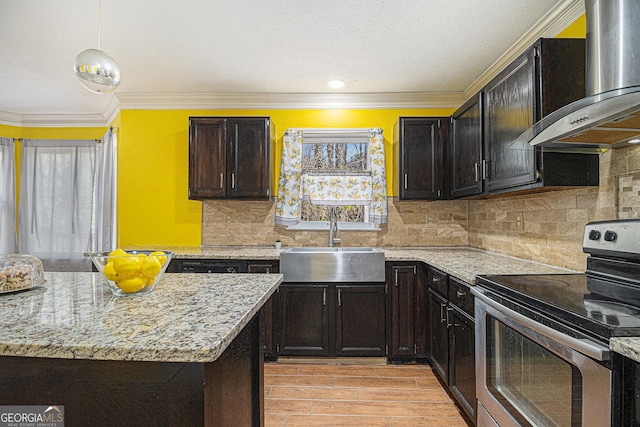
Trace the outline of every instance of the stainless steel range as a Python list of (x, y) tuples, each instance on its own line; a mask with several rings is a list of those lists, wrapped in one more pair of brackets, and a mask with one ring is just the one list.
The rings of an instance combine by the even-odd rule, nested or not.
[(632, 425), (623, 389), (623, 380), (628, 364), (623, 357), (610, 351), (608, 344), (610, 338), (616, 336), (640, 336), (640, 219), (588, 223), (585, 229), (583, 248), (589, 255), (585, 274), (480, 276), (473, 291), (475, 297), (478, 425), (521, 426), (587, 426)]

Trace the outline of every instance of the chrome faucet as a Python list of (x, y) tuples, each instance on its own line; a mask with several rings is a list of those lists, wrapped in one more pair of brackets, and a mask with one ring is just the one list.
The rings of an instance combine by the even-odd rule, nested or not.
[(336, 244), (340, 244), (340, 232), (337, 225), (338, 219), (337, 207), (333, 206), (329, 208), (329, 238), (328, 247), (332, 247)]

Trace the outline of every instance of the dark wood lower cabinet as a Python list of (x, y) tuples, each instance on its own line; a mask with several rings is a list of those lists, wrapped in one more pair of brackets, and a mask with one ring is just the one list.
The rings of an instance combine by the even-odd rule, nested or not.
[(474, 300), (468, 284), (454, 277), (448, 276), (436, 269), (430, 268), (428, 282), (432, 285), (428, 290), (429, 312), (429, 330), (430, 352), (429, 359), (434, 370), (453, 397), (470, 419), (475, 422), (476, 416), (475, 339)]
[(382, 356), (386, 354), (386, 299), (385, 285), (336, 285), (337, 299), (336, 328), (336, 356)]
[(278, 355), (291, 356), (330, 356), (329, 339), (329, 308), (327, 304), (329, 285), (325, 284), (304, 284), (298, 285), (282, 284), (280, 288), (280, 297), (279, 306), (280, 310), (279, 323), (280, 330), (278, 346)]
[(475, 419), (476, 408), (475, 349), (475, 323), (473, 318), (455, 306), (449, 307), (450, 318), (452, 323), (450, 338), (450, 361), (449, 386), (456, 400), (471, 419)]
[[(276, 351), (276, 341), (277, 321), (274, 314), (278, 312), (278, 293), (276, 292), (267, 301), (260, 311), (261, 318), (263, 327), (263, 331), (261, 339), (263, 344), (263, 349), (265, 360), (274, 360), (277, 358)], [(251, 273), (268, 274), (279, 273), (279, 262), (271, 260), (252, 260), (247, 262), (247, 272)]]
[(386, 356), (386, 326), (385, 322), (386, 304), (385, 284), (284, 284), (280, 286), (279, 311), (279, 336), (277, 352), (279, 356)]
[(398, 361), (426, 358), (428, 353), (427, 330), (428, 321), (427, 317), (426, 288), (424, 268), (423, 263), (401, 262), (387, 263), (387, 282), (389, 289), (389, 321), (390, 329), (389, 352), (391, 357)]
[(449, 335), (446, 319), (447, 300), (432, 289), (428, 289), (429, 313), (429, 344), (430, 350), (429, 359), (433, 368), (440, 377), (442, 379), (446, 381), (448, 377), (448, 369)]

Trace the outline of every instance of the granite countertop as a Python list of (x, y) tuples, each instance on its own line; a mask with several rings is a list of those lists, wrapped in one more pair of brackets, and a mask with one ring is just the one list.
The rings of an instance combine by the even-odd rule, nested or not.
[(640, 363), (640, 337), (612, 337), (609, 342), (609, 346), (611, 350), (624, 356), (635, 361)]
[[(430, 265), (473, 285), (477, 275), (494, 274), (551, 274), (576, 273), (576, 271), (561, 268), (467, 247), (430, 248), (426, 247), (399, 248), (393, 247), (380, 247), (384, 252), (386, 261), (421, 261)], [(216, 247), (169, 247), (161, 249), (174, 251), (177, 258), (200, 259), (240, 259), (263, 260), (278, 260), (281, 251), (271, 247), (247, 247), (235, 246), (225, 247), (220, 246)]]
[(25, 291), (0, 295), (0, 355), (34, 357), (78, 359), (180, 362), (210, 362), (216, 360), (274, 292), (282, 281), (281, 274), (165, 274), (155, 291), (150, 294), (132, 297), (114, 297), (99, 273), (60, 273), (46, 272), (46, 284)]
[[(476, 276), (494, 274), (554, 274), (581, 273), (581, 271), (565, 269), (481, 250), (467, 247), (447, 247), (443, 248), (423, 247), (409, 247), (405, 248), (389, 247), (382, 247), (387, 261), (421, 261), (470, 284), (475, 284)], [(172, 247), (163, 249), (174, 251), (177, 258), (206, 259), (227, 259), (278, 260), (280, 251), (272, 247), (245, 247), (241, 246), (219, 247)], [(610, 349), (640, 363), (640, 337), (615, 337), (610, 340)]]

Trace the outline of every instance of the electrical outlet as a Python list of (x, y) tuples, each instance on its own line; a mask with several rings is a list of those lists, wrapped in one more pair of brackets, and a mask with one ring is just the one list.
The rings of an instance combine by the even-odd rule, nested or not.
[(516, 212), (515, 222), (516, 224), (516, 229), (519, 230), (524, 230), (523, 212)]

